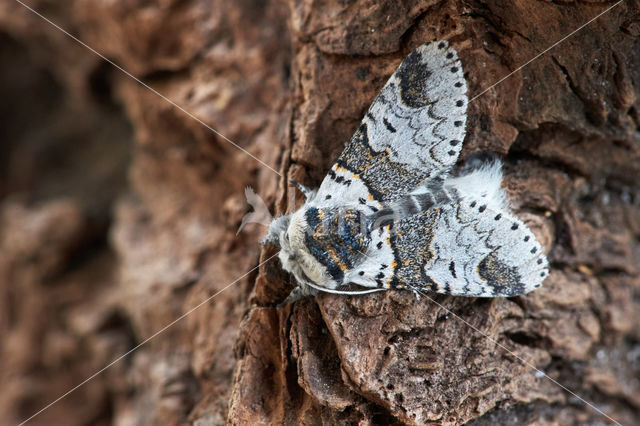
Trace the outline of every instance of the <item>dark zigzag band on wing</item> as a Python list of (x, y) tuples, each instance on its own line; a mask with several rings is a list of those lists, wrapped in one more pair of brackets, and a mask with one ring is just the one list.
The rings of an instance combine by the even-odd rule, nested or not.
[(428, 177), (428, 171), (412, 171), (403, 164), (394, 161), (390, 150), (377, 151), (373, 149), (369, 143), (367, 124), (363, 122), (353, 138), (356, 143), (350, 143), (337, 161), (336, 165), (349, 171), (358, 176), (367, 188), (372, 197), (379, 202), (389, 202), (405, 194), (414, 188)]
[[(374, 151), (368, 141), (366, 122), (362, 124), (352, 139), (358, 142), (349, 144), (336, 163), (328, 173), (325, 180), (329, 179), (336, 183), (349, 187), (356, 180), (362, 181), (367, 190), (366, 197), (359, 197), (360, 204), (365, 204), (370, 195), (376, 201), (387, 203), (406, 195), (409, 189), (413, 189), (430, 177), (429, 170), (413, 171), (403, 165), (392, 160), (392, 155), (388, 148), (381, 152)], [(323, 187), (318, 193), (317, 198), (322, 206), (322, 200), (331, 200), (332, 196), (327, 189), (328, 184), (323, 183)], [(351, 177), (347, 178), (340, 173), (345, 170), (351, 173)], [(374, 212), (378, 208), (372, 208)]]
[(371, 232), (371, 240), (361, 263), (357, 265), (355, 270), (346, 275), (345, 279), (362, 286), (384, 288), (413, 288), (411, 284), (417, 282), (421, 283), (419, 288), (434, 291), (440, 291), (439, 287), (426, 272), (423, 266), (432, 260), (433, 254), (429, 245), (434, 236), (433, 232), (438, 214), (438, 208), (410, 216), (394, 222), (393, 226), (387, 224)]
[(333, 204), (332, 193), (338, 191), (342, 203), (351, 203), (370, 196), (379, 203), (366, 203), (380, 208), (380, 202), (387, 202), (411, 191), (425, 179), (450, 168), (457, 160), (465, 133), (467, 103), (466, 84), (457, 54), (446, 42), (424, 44), (408, 55), (386, 84), (366, 114), (361, 125), (347, 144), (344, 151), (332, 169), (338, 175), (342, 168), (348, 171), (349, 177), (353, 174), (364, 183), (366, 190), (360, 185), (337, 187), (329, 175), (322, 183), (314, 204), (320, 206)]
[(391, 235), (391, 246), (393, 250), (395, 261), (394, 273), (390, 285), (394, 288), (412, 287), (414, 283), (420, 283), (420, 288), (432, 291), (437, 291), (441, 289), (426, 272), (425, 265), (429, 264), (434, 255), (430, 248), (434, 236), (435, 226), (440, 209), (436, 209), (419, 213), (396, 222)]

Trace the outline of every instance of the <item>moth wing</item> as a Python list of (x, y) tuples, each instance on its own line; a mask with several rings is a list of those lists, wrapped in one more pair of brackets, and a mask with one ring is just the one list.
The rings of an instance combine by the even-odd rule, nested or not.
[(424, 266), (425, 273), (433, 280), (425, 288), (439, 292), (454, 295), (485, 297), (509, 297), (527, 293), (539, 287), (548, 274), (548, 263), (541, 247), (533, 234), (522, 221), (507, 211), (501, 211), (488, 207), (479, 200), (470, 202), (466, 200), (456, 206), (440, 210), (429, 246), (432, 256)]
[(426, 268), (439, 292), (456, 295), (487, 297), (508, 297), (526, 293), (540, 287), (548, 273), (548, 263), (541, 246), (527, 226), (511, 212), (506, 201), (506, 193), (501, 189), (502, 177), (501, 162), (490, 161), (458, 177), (451, 178), (444, 184), (448, 191), (456, 196), (456, 202), (440, 209), (429, 247), (433, 254)]
[(465, 175), (448, 179), (443, 185), (451, 198), (451, 202), (403, 218), (372, 232), (365, 259), (352, 273), (354, 282), (365, 287), (400, 288), (434, 291), (451, 295), (485, 297), (508, 297), (526, 293), (539, 287), (548, 274), (548, 263), (541, 246), (533, 234), (522, 221), (510, 212), (505, 200), (505, 195), (500, 186), (502, 179), (500, 162), (490, 162)]
[(425, 43), (409, 54), (390, 78), (368, 111), (361, 124), (320, 186), (313, 203), (319, 206), (341, 203), (358, 203), (368, 207), (372, 211), (410, 191), (428, 178), (451, 167), (457, 160), (465, 134), (466, 114), (468, 100), (466, 94), (467, 89), (461, 65), (456, 52), (446, 41)]

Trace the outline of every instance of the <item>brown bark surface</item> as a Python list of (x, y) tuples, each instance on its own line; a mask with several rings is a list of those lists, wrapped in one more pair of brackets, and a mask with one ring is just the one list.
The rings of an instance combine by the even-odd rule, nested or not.
[[(527, 62), (614, 3), (595, 1), (356, 1), (264, 0), (69, 1), (31, 0), (26, 3), (157, 91), (153, 93), (13, 0), (0, 3), (0, 424), (18, 424), (134, 347), (141, 346), (32, 419), (31, 424), (391, 424), (596, 424), (612, 422), (570, 392), (577, 394), (622, 424), (640, 424), (640, 1), (627, 0), (535, 60)], [(278, 215), (303, 197), (286, 183), (290, 178), (317, 187), (379, 90), (404, 56), (421, 43), (445, 38), (459, 51), (470, 89), (469, 120), (461, 160), (480, 150), (493, 150), (505, 158), (505, 185), (517, 214), (527, 222), (548, 252), (552, 271), (543, 288), (526, 296), (492, 300), (434, 296), (417, 300), (410, 292), (392, 291), (359, 297), (323, 295), (277, 309), (294, 284), (275, 258), (254, 269), (277, 252), (256, 244), (266, 229), (252, 224), (235, 236), (247, 207), (242, 190), (250, 184)], [(238, 145), (242, 151), (206, 127), (205, 123)], [(538, 368), (558, 383), (535, 374)]]

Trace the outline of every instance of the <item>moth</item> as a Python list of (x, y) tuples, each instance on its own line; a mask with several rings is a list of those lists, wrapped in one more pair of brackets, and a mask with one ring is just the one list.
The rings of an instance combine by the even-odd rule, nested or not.
[(541, 286), (548, 273), (548, 263), (541, 246), (532, 233), (509, 209), (505, 193), (501, 188), (503, 167), (497, 158), (469, 160), (458, 172), (454, 169), (464, 140), (468, 101), (466, 83), (457, 53), (445, 40), (425, 43), (409, 54), (390, 78), (370, 107), (359, 127), (316, 191), (296, 183), (307, 199), (303, 206), (293, 213), (273, 219), (263, 242), (280, 245), (279, 258), (284, 269), (294, 276), (298, 285), (284, 303), (319, 291), (343, 294), (361, 294), (390, 289), (407, 289), (415, 292), (430, 291), (459, 296), (486, 297), (508, 297), (523, 294)]

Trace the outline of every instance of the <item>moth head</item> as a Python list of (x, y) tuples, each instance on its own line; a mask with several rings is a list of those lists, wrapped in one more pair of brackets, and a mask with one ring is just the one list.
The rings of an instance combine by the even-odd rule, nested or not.
[(281, 237), (286, 231), (289, 225), (291, 215), (287, 215), (285, 216), (281, 216), (275, 219), (270, 223), (268, 231), (266, 235), (260, 243), (261, 245), (268, 244), (276, 244), (282, 246), (281, 241)]

